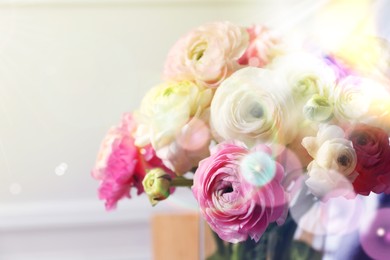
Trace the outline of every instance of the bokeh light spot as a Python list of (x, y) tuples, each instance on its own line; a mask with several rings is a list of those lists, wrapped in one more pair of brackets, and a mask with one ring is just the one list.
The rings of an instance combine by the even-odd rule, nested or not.
[(62, 163), (58, 165), (55, 169), (55, 174), (58, 176), (63, 176), (66, 172), (68, 168), (68, 165), (66, 163)]
[(368, 255), (374, 259), (382, 260), (389, 259), (390, 251), (390, 208), (381, 208), (383, 209), (378, 209), (376, 213), (372, 215), (372, 217), (360, 231), (360, 239), (362, 247), (366, 253)]
[(272, 156), (260, 151), (256, 151), (258, 152), (251, 153), (245, 156), (241, 162), (240, 167), (242, 173), (246, 181), (256, 186), (260, 187), (265, 185), (270, 182), (274, 178), (276, 171), (276, 167), (275, 163), (271, 157)]

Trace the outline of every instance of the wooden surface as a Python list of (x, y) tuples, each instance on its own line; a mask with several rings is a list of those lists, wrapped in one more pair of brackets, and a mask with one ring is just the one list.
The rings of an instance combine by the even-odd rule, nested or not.
[[(155, 260), (198, 260), (204, 258), (201, 254), (202, 242), (204, 250), (206, 256), (210, 255), (215, 249), (214, 242), (211, 231), (205, 222), (201, 222), (200, 217), (198, 214), (159, 214), (152, 217), (152, 227), (153, 255)], [(204, 235), (202, 236), (201, 228), (200, 227), (201, 223), (204, 225)]]

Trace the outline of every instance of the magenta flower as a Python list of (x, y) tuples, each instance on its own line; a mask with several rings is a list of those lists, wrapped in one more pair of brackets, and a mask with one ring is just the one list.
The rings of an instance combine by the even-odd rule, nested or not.
[(118, 201), (125, 197), (130, 198), (130, 189), (135, 186), (138, 195), (144, 192), (142, 181), (146, 174), (146, 170), (158, 167), (167, 169), (156, 155), (151, 145), (141, 148), (135, 146), (132, 134), (136, 129), (136, 125), (131, 114), (128, 113), (123, 116), (121, 123), (117, 126), (112, 127), (102, 142), (95, 167), (92, 171), (92, 176), (102, 182), (99, 188), (99, 198), (106, 201), (105, 205), (107, 210), (114, 209)]
[(193, 193), (200, 206), (201, 213), (210, 226), (223, 240), (233, 243), (244, 241), (249, 237), (257, 242), (270, 223), (276, 221), (280, 224), (284, 221), (286, 197), (281, 181), (284, 175), (284, 169), (280, 164), (272, 159), (270, 148), (264, 145), (257, 146), (250, 151), (241, 143), (220, 143), (212, 152), (211, 156), (201, 161), (194, 177)]

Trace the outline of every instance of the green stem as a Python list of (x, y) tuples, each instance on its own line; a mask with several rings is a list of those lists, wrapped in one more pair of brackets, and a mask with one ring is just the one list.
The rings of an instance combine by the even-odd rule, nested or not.
[(242, 243), (237, 243), (232, 245), (232, 251), (231, 260), (240, 260), (241, 258), (242, 253), (243, 249), (243, 247)]
[(187, 179), (183, 177), (177, 177), (173, 179), (172, 178), (171, 185), (171, 186), (178, 187), (191, 187), (193, 184), (193, 180), (191, 179)]

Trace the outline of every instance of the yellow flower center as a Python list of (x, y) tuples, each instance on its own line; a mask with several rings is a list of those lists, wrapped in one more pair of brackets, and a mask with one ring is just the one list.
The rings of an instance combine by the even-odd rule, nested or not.
[(192, 49), (189, 54), (189, 58), (192, 60), (198, 61), (203, 57), (204, 53), (207, 48), (207, 42), (201, 42), (197, 44), (192, 48)]

